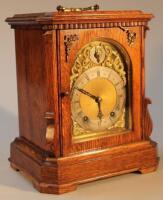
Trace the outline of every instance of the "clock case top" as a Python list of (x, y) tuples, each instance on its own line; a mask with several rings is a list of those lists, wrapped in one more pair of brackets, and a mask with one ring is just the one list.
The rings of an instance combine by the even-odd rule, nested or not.
[[(12, 17), (7, 18), (6, 21), (7, 22), (14, 28), (19, 27), (19, 28), (23, 25), (30, 27), (34, 26), (34, 28), (51, 29), (65, 29), (92, 28), (101, 27), (114, 26), (113, 27), (122, 25), (123, 26), (138, 26), (147, 25), (147, 23), (152, 17), (153, 19), (153, 15), (149, 13), (145, 13), (142, 11), (138, 10), (126, 11), (128, 10), (124, 11), (93, 11), (71, 12), (53, 12), (41, 13), (21, 14), (17, 14)], [(55, 25), (53, 26), (43, 26), (45, 25)]]
[[(148, 139), (151, 133), (152, 126), (149, 114), (148, 115), (147, 104), (151, 102), (145, 98), (144, 75), (144, 43), (145, 33), (148, 28), (148, 22), (154, 15), (140, 11), (86, 11), (82, 12), (63, 12), (28, 14), (18, 14), (11, 18), (5, 19), (15, 30), (17, 69), (18, 85), (19, 117), (20, 134), (21, 138), (24, 138), (49, 154), (56, 157), (69, 155), (69, 154), (104, 148)], [(69, 85), (70, 69), (73, 63), (76, 53), (83, 45), (88, 43), (94, 38), (100, 38), (98, 37), (108, 38), (116, 41), (122, 45), (131, 58), (133, 74), (132, 80), (133, 84), (132, 90), (133, 94), (133, 115), (135, 118), (133, 133), (115, 136), (106, 139), (107, 137), (85, 141), (74, 142), (71, 137), (70, 106), (70, 96), (61, 97), (70, 90)], [(68, 63), (65, 58), (66, 38), (67, 36), (67, 42), (70, 35), (79, 35), (79, 40), (75, 41), (71, 48), (68, 58)], [(126, 37), (126, 32), (125, 28), (129, 28), (136, 33), (136, 41), (133, 46), (129, 46)], [(54, 122), (54, 133), (48, 139), (46, 136), (48, 129)]]

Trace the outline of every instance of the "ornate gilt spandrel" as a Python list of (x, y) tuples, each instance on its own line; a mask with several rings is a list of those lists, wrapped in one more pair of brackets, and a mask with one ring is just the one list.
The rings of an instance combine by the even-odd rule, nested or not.
[(79, 36), (76, 34), (72, 34), (70, 35), (65, 35), (64, 38), (65, 54), (65, 59), (67, 63), (69, 55), (70, 54), (71, 48), (73, 44), (76, 40), (79, 40)]
[(129, 46), (135, 45), (134, 44), (136, 40), (136, 33), (133, 31), (125, 27), (119, 26), (119, 27), (122, 31), (126, 33), (127, 41)]

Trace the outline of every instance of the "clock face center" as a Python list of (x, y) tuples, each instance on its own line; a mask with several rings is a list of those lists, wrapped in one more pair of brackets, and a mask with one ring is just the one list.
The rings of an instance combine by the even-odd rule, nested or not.
[(98, 103), (101, 103), (101, 111), (106, 118), (113, 109), (116, 103), (116, 90), (114, 86), (109, 80), (102, 78), (96, 78), (94, 79), (89, 81), (83, 88), (86, 92), (87, 91), (97, 97), (97, 99), (95, 100), (86, 95), (85, 95), (81, 93), (80, 96), (80, 103), (82, 111), (86, 114), (85, 115), (92, 119), (97, 120), (98, 118)]

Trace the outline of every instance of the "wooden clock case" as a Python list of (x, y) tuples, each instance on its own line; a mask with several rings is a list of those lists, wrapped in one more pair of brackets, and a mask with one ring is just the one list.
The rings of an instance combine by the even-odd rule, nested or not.
[[(145, 97), (145, 67), (144, 60), (145, 38), (148, 22), (153, 16), (150, 14), (139, 11), (85, 11), (81, 12), (64, 12), (44, 13), (15, 15), (15, 16), (6, 20), (15, 31), (18, 94), (20, 136), (11, 143), (11, 152), (10, 161), (13, 168), (26, 174), (31, 178), (35, 188), (41, 192), (58, 194), (70, 191), (75, 190), (78, 184), (121, 174), (137, 171), (144, 173), (155, 171), (157, 167), (158, 163), (157, 151), (155, 142), (151, 141), (150, 137), (152, 130), (152, 123), (147, 106), (151, 103), (149, 99)], [(73, 140), (71, 131), (70, 88), (70, 80), (71, 68), (76, 54), (82, 46), (96, 38), (106, 38), (117, 42), (125, 49), (131, 59), (132, 81), (132, 110), (133, 128), (129, 133), (123, 134), (107, 135), (87, 140)]]

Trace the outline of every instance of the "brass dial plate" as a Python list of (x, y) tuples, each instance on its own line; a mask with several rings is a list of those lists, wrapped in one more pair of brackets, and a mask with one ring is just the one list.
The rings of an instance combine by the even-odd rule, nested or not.
[[(109, 41), (100, 39), (89, 43), (80, 49), (76, 56), (74, 63), (72, 67), (72, 71), (70, 79), (71, 80), (70, 85), (72, 97), (71, 98), (72, 124), (73, 124), (72, 131), (74, 138), (79, 138), (92, 137), (93, 135), (106, 134), (104, 133), (111, 134), (118, 131), (121, 132), (127, 130), (128, 126), (132, 127), (131, 126), (131, 119), (129, 119), (130, 115), (126, 109), (125, 104), (126, 100), (126, 91), (128, 91), (128, 88), (126, 88), (126, 83), (128, 79), (126, 75), (125, 66), (126, 64), (124, 60), (129, 63), (127, 59), (129, 59), (123, 51), (121, 53), (120, 48), (118, 48)], [(112, 121), (107, 119), (107, 123), (100, 125), (96, 122), (94, 126), (92, 120), (97, 120), (97, 112), (98, 107), (92, 100), (85, 95), (78, 91), (75, 92), (74, 87), (81, 87), (85, 90), (91, 91), (94, 95), (105, 96), (107, 97), (103, 97), (103, 101), (101, 104), (101, 108), (103, 116), (103, 120), (107, 117), (111, 110), (113, 111), (112, 115), (115, 115), (114, 109), (115, 109), (117, 105), (121, 104), (121, 108), (116, 108), (120, 109), (116, 118), (111, 117)], [(117, 95), (116, 83), (114, 83), (114, 80), (110, 80), (100, 75), (102, 77), (95, 77), (93, 78), (88, 76), (93, 76), (93, 68), (98, 68), (101, 74), (101, 70), (105, 68), (106, 69), (112, 70), (113, 74), (117, 74), (112, 77), (118, 80), (123, 86), (123, 95)], [(75, 107), (78, 104), (82, 112), (79, 112), (80, 118), (86, 120), (91, 119), (91, 123), (86, 126), (86, 123), (78, 119), (75, 113), (77, 112)], [(75, 98), (77, 92), (80, 97), (80, 101), (78, 98), (75, 105), (74, 97)], [(117, 104), (118, 98), (122, 96), (121, 103)], [(103, 102), (108, 102), (109, 98), (110, 105), (106, 107), (106, 103)], [(103, 84), (107, 89), (101, 89)], [(103, 94), (98, 94), (98, 91), (103, 92)], [(96, 84), (96, 90), (92, 89)], [(112, 93), (109, 94), (108, 90)], [(123, 54), (126, 57), (122, 57)], [(82, 83), (83, 80), (86, 83)], [(89, 106), (89, 109), (85, 108)], [(88, 71), (91, 69), (92, 71)]]

